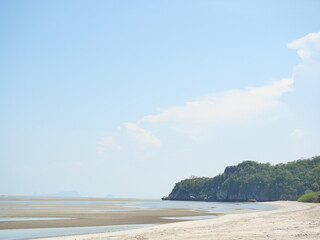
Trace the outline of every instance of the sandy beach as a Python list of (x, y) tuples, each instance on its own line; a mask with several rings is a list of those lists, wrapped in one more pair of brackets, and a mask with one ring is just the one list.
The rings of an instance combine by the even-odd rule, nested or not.
[(306, 239), (319, 240), (320, 232), (320, 204), (289, 202), (274, 202), (268, 203), (278, 207), (276, 210), (246, 213), (233, 213), (222, 216), (215, 219), (194, 221), (165, 224), (147, 228), (126, 231), (72, 236), (48, 238), (42, 238), (49, 240), (117, 240), (130, 239), (134, 240), (155, 239), (181, 239), (185, 240), (189, 239), (206, 240), (213, 239), (226, 240), (253, 239), (251, 240), (268, 239), (285, 240)]

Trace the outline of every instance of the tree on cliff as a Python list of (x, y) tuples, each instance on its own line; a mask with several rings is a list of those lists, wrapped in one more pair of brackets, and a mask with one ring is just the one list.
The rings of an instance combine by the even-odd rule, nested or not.
[(219, 201), (246, 201), (249, 199), (255, 199), (259, 201), (286, 200), (296, 200), (307, 191), (320, 191), (320, 156), (308, 159), (299, 160), (283, 164), (272, 165), (268, 163), (260, 163), (253, 161), (245, 161), (235, 166), (226, 167), (224, 173), (213, 178), (201, 177), (202, 178), (192, 177), (178, 182), (170, 194), (168, 199), (175, 200), (196, 200)]

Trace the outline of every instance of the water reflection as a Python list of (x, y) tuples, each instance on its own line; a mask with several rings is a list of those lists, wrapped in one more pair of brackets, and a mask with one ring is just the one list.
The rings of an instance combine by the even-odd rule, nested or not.
[(152, 226), (152, 224), (136, 224), (134, 225), (121, 225), (109, 226), (87, 227), (78, 227), (58, 228), (54, 228), (22, 229), (4, 230), (0, 230), (0, 240), (13, 240), (33, 238), (37, 238), (57, 236), (72, 235), (84, 234), (95, 233), (108, 232), (117, 231), (121, 231), (134, 229), (148, 227)]

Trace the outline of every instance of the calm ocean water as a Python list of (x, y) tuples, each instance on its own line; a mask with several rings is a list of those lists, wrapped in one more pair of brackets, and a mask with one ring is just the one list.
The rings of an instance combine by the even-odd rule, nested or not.
[[(88, 204), (108, 204), (112, 203), (112, 205), (129, 208), (129, 209), (121, 209), (120, 211), (130, 211), (131, 208), (137, 210), (143, 210), (165, 208), (192, 208), (204, 213), (222, 213), (235, 210), (270, 210), (274, 209), (273, 206), (255, 203), (236, 203), (214, 202), (202, 202), (180, 201), (169, 201), (147, 200), (115, 200), (113, 201), (36, 201), (0, 201), (0, 206), (3, 204), (26, 204), (30, 206), (36, 207), (69, 206), (84, 206)], [(120, 231), (145, 227), (152, 226), (151, 224), (135, 224), (133, 225), (99, 226), (97, 227), (77, 227), (55, 228), (24, 229), (4, 230), (0, 230), (0, 240), (10, 240), (25, 239), (45, 237), (69, 235), (94, 233), (105, 232)], [(195, 220), (213, 218), (217, 216), (197, 216), (195, 217), (164, 217), (165, 219), (186, 220)], [(0, 221), (10, 221), (51, 220), (50, 218), (35, 219), (27, 218), (1, 218)], [(102, 211), (106, 212), (111, 211), (117, 211), (119, 210), (95, 210), (98, 211)]]

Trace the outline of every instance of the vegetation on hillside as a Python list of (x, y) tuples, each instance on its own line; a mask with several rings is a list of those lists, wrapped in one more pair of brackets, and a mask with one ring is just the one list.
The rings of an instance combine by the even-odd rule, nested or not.
[(204, 177), (197, 177), (193, 176), (185, 180), (181, 181), (177, 184), (179, 187), (181, 192), (187, 194), (192, 192), (191, 199), (193, 195), (199, 195), (200, 192), (206, 184), (212, 180), (212, 178)]
[(320, 191), (320, 156), (307, 159), (299, 160), (283, 164), (272, 165), (268, 163), (260, 163), (253, 161), (244, 161), (236, 166), (226, 167), (224, 173), (213, 178), (200, 177), (202, 178), (192, 177), (178, 182), (170, 194), (168, 199), (177, 200), (197, 200), (220, 201), (245, 201), (249, 199), (255, 199), (258, 201), (283, 200), (295, 200), (307, 191)]
[(309, 192), (303, 195), (299, 198), (298, 199), (299, 202), (307, 202), (320, 203), (320, 191), (316, 192)]

